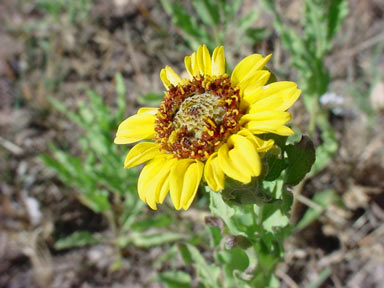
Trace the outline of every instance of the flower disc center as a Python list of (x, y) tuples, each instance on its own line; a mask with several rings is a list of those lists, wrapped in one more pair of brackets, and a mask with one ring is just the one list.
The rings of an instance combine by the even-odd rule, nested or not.
[(207, 131), (207, 121), (211, 124), (220, 125), (224, 118), (225, 113), (225, 109), (219, 105), (219, 98), (215, 95), (206, 91), (205, 93), (197, 95), (192, 96), (184, 100), (174, 118), (173, 122), (176, 128), (180, 128), (186, 126), (188, 131), (196, 138), (201, 138), (204, 131)]
[(183, 85), (173, 86), (167, 91), (158, 111), (155, 124), (155, 136), (156, 142), (160, 144), (162, 149), (182, 159), (198, 159), (205, 160), (209, 158), (231, 134), (235, 133), (240, 129), (239, 122), (241, 115), (239, 110), (240, 104), (239, 89), (232, 86), (228, 76), (224, 75), (220, 77), (211, 77), (207, 75), (201, 76), (194, 78)]

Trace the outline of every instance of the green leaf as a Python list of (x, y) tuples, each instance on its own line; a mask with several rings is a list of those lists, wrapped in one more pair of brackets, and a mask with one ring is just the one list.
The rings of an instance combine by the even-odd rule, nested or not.
[(223, 3), (221, 4), (224, 6), (224, 10), (226, 17), (226, 18), (228, 21), (232, 20), (239, 11), (243, 2), (243, 0), (234, 0), (229, 2), (225, 0), (222, 0)]
[(172, 3), (168, 0), (162, 0), (160, 1), (164, 10), (168, 15), (172, 15), (173, 11)]
[[(269, 32), (264, 28), (247, 28), (245, 32), (246, 36), (252, 41), (252, 44), (258, 43), (260, 42), (269, 36)], [(276, 77), (275, 80), (276, 82)], [(272, 75), (271, 76), (272, 78)]]
[(131, 238), (134, 245), (138, 247), (148, 248), (149, 247), (157, 246), (177, 241), (183, 240), (187, 239), (185, 234), (176, 233), (172, 232), (165, 232), (152, 234), (142, 233), (141, 233), (136, 232), (131, 234)]
[(334, 154), (338, 148), (338, 142), (333, 128), (328, 121), (325, 115), (323, 114), (317, 116), (317, 123), (321, 129), (321, 137), (323, 142), (321, 146), (316, 147), (316, 160), (313, 166), (311, 171), (311, 175), (314, 175), (324, 169), (333, 158)]
[(207, 229), (209, 229), (211, 237), (212, 244), (210, 245), (214, 247), (215, 247), (219, 245), (222, 239), (222, 235), (221, 230), (218, 226), (208, 226)]
[(132, 228), (136, 231), (143, 231), (150, 228), (157, 227), (165, 227), (172, 223), (173, 219), (169, 216), (165, 214), (155, 214), (157, 215), (141, 220), (137, 220), (133, 225), (132, 223)]
[(168, 288), (187, 288), (192, 287), (190, 283), (192, 282), (191, 276), (188, 274), (182, 271), (167, 271), (158, 274), (158, 279), (162, 282), (167, 285)]
[[(264, 213), (268, 213), (270, 214), (267, 218), (266, 216), (263, 222), (263, 228), (268, 231), (273, 232), (275, 227), (283, 227), (288, 225), (289, 223), (289, 218), (286, 213), (285, 215), (283, 212), (277, 205), (269, 204), (271, 205), (266, 205), (262, 208), (264, 208)], [(266, 211), (265, 211), (267, 207), (272, 210), (268, 212)]]
[(192, 3), (197, 13), (201, 19), (203, 23), (209, 26), (214, 26), (218, 24), (219, 24), (220, 19), (218, 6), (214, 1), (206, 0), (193, 0)]
[(239, 233), (239, 232), (237, 228), (234, 224), (231, 218), (231, 217), (235, 215), (235, 210), (224, 202), (220, 193), (212, 191), (207, 186), (207, 189), (210, 193), (210, 210), (212, 214), (221, 218), (224, 222), (228, 228), (232, 235), (235, 235)]
[(329, 1), (330, 5), (328, 13), (328, 26), (327, 37), (329, 41), (331, 40), (336, 33), (345, 17), (347, 16), (348, 12), (348, 1), (344, 0), (331, 0), (333, 1)]
[(258, 19), (259, 15), (256, 11), (257, 10), (253, 10), (239, 20), (236, 26), (237, 27), (241, 30), (245, 30), (244, 31), (250, 28), (254, 22)]
[[(284, 150), (286, 143), (288, 137), (284, 136), (277, 135), (277, 134), (268, 133), (266, 134), (257, 135), (262, 139), (265, 140), (273, 139), (275, 144), (278, 145), (284, 152)], [(270, 71), (267, 69), (266, 69), (266, 70)]]
[(306, 136), (302, 136), (301, 141), (292, 145), (287, 145), (285, 149), (288, 157), (288, 165), (285, 171), (285, 175), (284, 182), (288, 185), (297, 185), (305, 176), (311, 169), (312, 166), (315, 161), (315, 149), (313, 144), (311, 140)]
[(265, 170), (267, 174), (265, 175), (264, 180), (269, 181), (273, 181), (277, 179), (281, 174), (283, 170), (287, 167), (287, 164), (284, 158), (280, 148), (273, 148), (267, 152), (262, 160), (263, 164), (267, 165)]
[(110, 210), (111, 208), (108, 198), (108, 192), (106, 191), (96, 191), (92, 193), (83, 194), (80, 196), (82, 196), (84, 200), (84, 204), (86, 205), (95, 212), (104, 212)]
[(76, 247), (82, 247), (88, 245), (97, 244), (103, 241), (103, 238), (96, 236), (93, 234), (87, 231), (78, 231), (66, 237), (62, 238), (55, 242), (55, 249), (59, 250), (71, 248)]
[(228, 275), (233, 277), (233, 272), (236, 270), (243, 272), (248, 268), (249, 264), (249, 260), (248, 256), (244, 250), (240, 248), (235, 248), (227, 250), (221, 251), (218, 253), (218, 257), (219, 261), (223, 264), (227, 274)]
[(193, 263), (193, 261), (191, 253), (188, 248), (186, 244), (181, 244), (181, 243), (177, 245), (178, 248), (181, 256), (183, 260), (186, 265), (189, 265)]
[[(116, 73), (114, 78), (115, 82), (116, 89), (117, 95), (117, 101), (118, 111), (117, 116), (118, 118), (122, 118), (124, 115), (126, 107), (126, 99), (125, 101), (126, 93), (126, 88), (124, 82), (123, 76), (119, 73)], [(119, 121), (121, 120), (119, 119), (118, 119)]]
[(188, 262), (185, 263), (188, 264), (192, 263), (194, 264), (199, 276), (202, 278), (202, 282), (210, 287), (218, 287), (218, 279), (220, 272), (219, 267), (208, 264), (197, 248), (191, 245), (187, 244), (179, 244), (179, 249), (182, 255), (184, 260), (185, 255), (187, 255)]

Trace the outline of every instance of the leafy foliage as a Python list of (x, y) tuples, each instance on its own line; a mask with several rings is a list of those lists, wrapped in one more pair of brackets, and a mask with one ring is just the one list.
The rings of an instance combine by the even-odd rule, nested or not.
[(180, 1), (160, 0), (166, 13), (171, 16), (172, 21), (174, 25), (181, 29), (181, 34), (191, 48), (196, 49), (201, 43), (205, 43), (212, 51), (217, 46), (225, 44), (227, 37), (227, 33), (232, 26), (237, 28), (235, 35), (243, 41), (233, 41), (234, 45), (239, 45), (246, 40), (252, 43), (258, 42), (264, 38), (267, 34), (265, 29), (253, 27), (254, 22), (258, 19), (258, 14), (255, 10), (251, 11), (242, 17), (238, 17), (243, 0), (224, 1), (222, 0), (217, 1), (203, 0), (194, 0), (190, 2), (193, 7), (188, 7), (180, 3)]
[(75, 247), (80, 247), (88, 245), (96, 244), (101, 242), (104, 240), (100, 237), (97, 237), (93, 234), (87, 231), (78, 231), (66, 237), (62, 238), (55, 242), (55, 248), (59, 250)]

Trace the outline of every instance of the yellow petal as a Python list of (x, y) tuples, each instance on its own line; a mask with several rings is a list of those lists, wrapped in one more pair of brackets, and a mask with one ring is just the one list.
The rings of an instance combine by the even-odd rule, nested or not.
[(160, 155), (165, 154), (159, 150), (159, 144), (151, 142), (141, 142), (143, 143), (139, 143), (132, 148), (127, 155), (124, 164), (124, 168), (130, 168), (139, 165)]
[(200, 161), (189, 159), (182, 159), (178, 160), (171, 170), (170, 177), (170, 191), (171, 199), (176, 209), (178, 210), (182, 208), (187, 209), (193, 200), (198, 188), (200, 181), (202, 175), (203, 165)]
[(211, 75), (211, 59), (209, 51), (206, 45), (200, 45), (198, 48), (196, 56), (199, 68), (200, 74), (205, 75)]
[(244, 115), (240, 120), (240, 125), (246, 128), (254, 134), (273, 133), (284, 136), (288, 136), (293, 135), (293, 131), (289, 128), (283, 125), (287, 123), (291, 119), (291, 115), (287, 112), (277, 111), (265, 111), (256, 113)]
[(250, 78), (258, 71), (262, 69), (269, 60), (271, 58), (271, 54), (266, 57), (261, 56), (263, 55), (257, 54), (253, 54), (246, 57), (242, 60), (239, 63), (232, 72), (231, 81), (232, 84), (237, 86), (239, 84), (243, 81), (245, 81), (249, 78)]
[(244, 100), (249, 103), (251, 109), (248, 113), (254, 113), (258, 111), (266, 110), (285, 111), (294, 104), (297, 100), (301, 93), (301, 90), (297, 89), (297, 84), (293, 82), (285, 81), (281, 81), (270, 84), (259, 89), (253, 93), (245, 93)]
[(157, 210), (157, 203), (162, 203), (167, 194), (169, 190), (169, 174), (171, 169), (177, 160), (166, 155), (158, 157), (150, 161), (143, 169), (140, 174), (138, 182), (138, 191), (140, 199), (148, 204), (152, 209)]
[(204, 170), (204, 174), (205, 180), (209, 186), (213, 191), (218, 191), (224, 189), (224, 184), (225, 178), (224, 173), (220, 167), (218, 158), (217, 153), (218, 152), (214, 152), (208, 159), (205, 165)]
[(242, 167), (244, 173), (251, 176), (259, 176), (261, 171), (261, 165), (260, 158), (252, 142), (245, 137), (236, 134), (231, 136), (228, 140), (228, 144), (235, 146), (229, 151), (229, 155), (233, 162), (236, 167)]
[(168, 78), (167, 75), (167, 73), (165, 69), (163, 68), (160, 72), (160, 79), (162, 80), (163, 84), (167, 90), (171, 87), (171, 83)]
[(213, 52), (212, 59), (212, 75), (217, 76), (219, 76), (225, 74), (226, 62), (224, 48), (223, 46), (219, 46), (218, 48), (217, 46)]
[(249, 94), (253, 92), (267, 83), (271, 75), (269, 71), (265, 70), (259, 70), (254, 73), (249, 77), (241, 81), (238, 85), (241, 89), (244, 92), (241, 94)]
[(140, 109), (139, 107), (137, 114), (146, 113), (154, 115), (158, 114), (157, 113), (159, 108), (145, 107), (141, 107)]
[(193, 75), (193, 76), (197, 76), (200, 75), (199, 65), (198, 64), (197, 57), (196, 53), (193, 53), (191, 56), (191, 64)]
[(247, 129), (243, 128), (237, 134), (245, 137), (253, 144), (257, 152), (266, 152), (273, 147), (274, 143), (274, 139), (264, 140), (254, 135)]
[(193, 76), (192, 63), (191, 56), (187, 56), (184, 58), (184, 62), (186, 69), (186, 70), (188, 73), (190, 77), (190, 79), (192, 79), (194, 75)]
[(196, 54), (195, 52), (190, 55), (192, 56), (186, 56), (184, 60), (186, 68), (187, 71), (190, 76), (190, 78), (196, 77), (196, 76), (200, 75), (199, 64), (198, 66)]
[(203, 172), (204, 164), (197, 160), (189, 166), (185, 174), (184, 179), (183, 188), (181, 196), (181, 203), (183, 210), (187, 210), (193, 201), (197, 192), (202, 176)]
[(163, 184), (159, 193), (158, 202), (158, 203), (162, 204), (170, 189), (169, 178), (170, 171), (168, 171)]
[(136, 142), (145, 139), (153, 139), (155, 133), (154, 128), (155, 120), (156, 118), (152, 111), (147, 112), (142, 112), (134, 115), (128, 118), (121, 123), (118, 128), (114, 142), (116, 144), (127, 144)]
[(251, 114), (246, 114), (240, 118), (240, 125), (242, 125), (247, 122), (253, 121), (257, 121), (264, 122), (273, 121), (277, 123), (281, 123), (284, 124), (290, 120), (291, 116), (289, 112), (275, 111), (264, 111), (260, 112)]
[(162, 169), (157, 172), (158, 173), (153, 179), (153, 181), (155, 185), (155, 190), (154, 194), (156, 203), (163, 203), (164, 200), (169, 191), (169, 177), (171, 169), (177, 162), (177, 158), (169, 158), (169, 157), (162, 160), (161, 159), (162, 164), (161, 168)]
[(230, 151), (227, 143), (225, 143), (219, 148), (218, 153), (218, 158), (220, 167), (226, 175), (238, 181), (245, 183), (249, 183), (251, 180), (251, 176), (244, 173), (244, 169), (239, 165), (238, 161), (234, 162), (232, 158), (231, 159), (232, 154), (229, 154)]
[[(161, 167), (161, 162), (158, 160), (162, 158), (163, 157), (159, 157), (152, 160), (144, 166), (139, 176), (138, 183), (138, 192), (139, 196), (142, 201), (147, 203), (148, 194), (149, 194), (147, 189), (145, 189), (150, 183), (150, 182), (156, 174), (157, 173), (156, 169), (160, 169)], [(151, 208), (156, 209), (156, 205), (150, 201), (152, 203), (149, 203)]]
[(167, 66), (161, 70), (160, 73), (160, 77), (166, 89), (169, 89), (172, 85), (175, 86), (176, 86), (183, 81), (181, 79), (179, 76), (171, 67)]

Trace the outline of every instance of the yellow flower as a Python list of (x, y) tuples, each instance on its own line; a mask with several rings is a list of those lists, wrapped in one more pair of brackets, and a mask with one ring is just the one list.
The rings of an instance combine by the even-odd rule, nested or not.
[(216, 48), (211, 56), (206, 46), (202, 45), (190, 56), (185, 57), (185, 66), (190, 78), (184, 80), (169, 65), (160, 71), (160, 77), (166, 89), (164, 98), (159, 108), (140, 108), (138, 112), (121, 123), (114, 140), (116, 144), (127, 144), (147, 139), (155, 140), (152, 142), (140, 142), (132, 148), (126, 157), (124, 167), (129, 168), (149, 161), (142, 170), (138, 182), (138, 191), (140, 199), (145, 202), (153, 209), (157, 209), (157, 204), (162, 203), (169, 192), (173, 203), (176, 209), (188, 209), (194, 198), (203, 175), (206, 182), (212, 190), (218, 191), (224, 188), (225, 178), (227, 176), (243, 183), (249, 183), (253, 177), (259, 176), (261, 172), (261, 162), (259, 153), (267, 152), (274, 144), (272, 140), (265, 141), (255, 135), (266, 133), (272, 133), (285, 136), (292, 135), (292, 130), (284, 125), (292, 118), (286, 110), (298, 99), (301, 92), (293, 82), (275, 82), (266, 86), (271, 73), (263, 68), (272, 55), (265, 57), (256, 53), (243, 59), (235, 68), (230, 77), (225, 73), (225, 61), (224, 50), (222, 46)]

